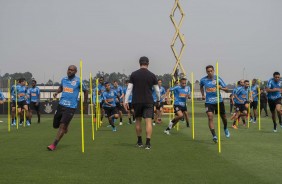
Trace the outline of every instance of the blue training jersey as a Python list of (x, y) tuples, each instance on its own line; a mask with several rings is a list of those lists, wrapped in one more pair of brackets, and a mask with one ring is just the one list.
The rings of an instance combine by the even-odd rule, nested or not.
[[(123, 88), (122, 87), (118, 85), (117, 87), (113, 87), (113, 89), (117, 94), (119, 97), (121, 97), (122, 96), (123, 92)], [(120, 99), (120, 101), (117, 100), (119, 99), (116, 99), (116, 102), (122, 102), (121, 103), (123, 102), (123, 98), (120, 98)]]
[(178, 105), (184, 107), (186, 106), (186, 100), (188, 96), (189, 94), (190, 96), (191, 91), (189, 86), (182, 87), (177, 85), (178, 86), (175, 86), (171, 88), (170, 87), (170, 91), (174, 92), (174, 105)]
[[(131, 94), (130, 94), (128, 99), (128, 103), (132, 103), (132, 91)], [(126, 95), (127, 87), (124, 87), (123, 91), (124, 95)]]
[(1, 90), (0, 91), (0, 100), (4, 100), (5, 98)]
[(243, 101), (241, 103), (235, 96), (234, 98), (234, 102), (237, 104), (246, 104), (244, 103), (248, 100), (249, 88), (241, 87), (239, 87), (236, 91), (235, 95), (241, 100)]
[[(70, 79), (68, 77), (64, 77), (61, 81), (62, 93), (59, 103), (61, 105), (65, 107), (72, 108), (77, 108), (78, 101), (78, 97), (80, 90), (80, 78), (75, 76), (74, 78)], [(85, 85), (83, 83), (82, 85), (83, 89), (81, 90), (85, 91), (86, 89)]]
[[(217, 96), (216, 75), (214, 75), (213, 79), (208, 78), (208, 76), (203, 77), (200, 81), (200, 86), (205, 88), (204, 89), (206, 94), (206, 102), (204, 103), (211, 104), (216, 104), (217, 102)], [(226, 85), (223, 80), (219, 77), (219, 85), (223, 87), (224, 89), (226, 86)], [(219, 101), (222, 102), (223, 102), (223, 100), (220, 93), (219, 94)]]
[(17, 85), (14, 94), (15, 92), (15, 96), (17, 93), (17, 101), (20, 102), (25, 101), (27, 98), (28, 93), (27, 88), (26, 86)]
[(36, 87), (33, 87), (29, 88), (30, 96), (30, 101), (33, 102), (40, 102), (40, 89), (39, 88), (35, 86)]
[[(165, 101), (164, 100), (164, 95), (166, 92), (164, 88), (165, 87), (160, 86), (162, 87), (159, 86), (160, 94), (160, 98), (161, 96), (160, 101), (161, 102)], [(156, 92), (153, 87), (152, 91), (153, 99), (155, 103), (157, 101), (157, 97)]]
[[(118, 96), (118, 95), (116, 91), (111, 89), (108, 93), (108, 91), (104, 91), (102, 95), (103, 100), (106, 101), (107, 101), (107, 103), (103, 103), (103, 107), (116, 107), (116, 99)], [(110, 105), (106, 104), (108, 103), (112, 105)]]
[[(281, 88), (282, 86), (282, 82), (281, 80), (277, 82), (273, 79), (275, 78), (271, 78), (269, 81), (268, 79), (267, 88), (271, 89), (278, 88), (282, 89)], [(268, 92), (267, 96), (269, 100), (277, 100), (275, 99), (281, 98), (281, 92), (279, 91), (275, 91), (277, 92)]]
[(258, 101), (258, 89), (259, 87), (256, 83), (255, 85), (251, 87), (252, 94), (253, 100), (254, 101)]

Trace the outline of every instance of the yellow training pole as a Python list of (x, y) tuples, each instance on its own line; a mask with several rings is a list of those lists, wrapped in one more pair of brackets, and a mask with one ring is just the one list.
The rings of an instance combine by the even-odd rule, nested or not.
[(248, 94), (249, 105), (248, 106), (248, 119), (247, 117), (248, 125), (248, 129), (250, 126), (250, 121), (251, 107), (250, 109), (251, 104), (250, 100), (252, 96), (252, 88), (251, 90), (252, 86), (252, 83), (250, 83)]
[(82, 153), (84, 153), (84, 123), (83, 108), (83, 100), (82, 95), (83, 91), (82, 89), (83, 85), (82, 76), (82, 60), (80, 60), (80, 99), (81, 105), (80, 103), (81, 109), (81, 125), (82, 141)]
[(94, 112), (93, 98), (93, 94), (92, 79), (92, 73), (90, 73), (90, 97), (91, 111), (91, 116), (92, 130), (92, 136), (93, 142), (95, 138), (94, 135), (95, 137), (94, 128), (94, 117), (93, 110)]
[(23, 114), (24, 118), (24, 120), (23, 124), (24, 128), (26, 124), (26, 112), (24, 108), (23, 112), (24, 116)]
[(11, 86), (10, 88), (10, 79), (8, 79), (8, 122), (7, 120), (8, 124), (8, 132), (10, 132), (11, 124), (11, 113), (10, 100), (11, 96), (10, 91)]
[(219, 85), (219, 77), (218, 72), (219, 74), (218, 61), (216, 64), (216, 75), (217, 91), (217, 101), (218, 117), (218, 152), (221, 153), (221, 138), (220, 134), (221, 136), (220, 131), (220, 98), (219, 94), (220, 96)]
[(99, 104), (100, 106), (99, 102), (99, 98), (98, 94), (99, 96), (98, 91), (98, 79), (96, 79), (96, 92), (95, 90), (96, 96), (96, 132), (98, 129), (100, 124), (99, 119), (100, 121), (99, 112)]
[(192, 86), (190, 87), (192, 87), (191, 92), (192, 106), (192, 138), (194, 141), (195, 137), (195, 128), (194, 124), (195, 126), (194, 122), (195, 124), (194, 117), (194, 81), (193, 83), (194, 79), (194, 75), (192, 71), (191, 76), (191, 82)]
[(17, 87), (17, 82), (15, 79), (15, 90), (14, 88), (15, 92), (16, 100), (15, 98), (16, 108), (16, 128), (18, 131), (18, 123), (19, 125), (18, 121), (19, 123), (18, 118), (18, 103), (17, 105), (18, 100)]
[(260, 95), (261, 91), (260, 90), (260, 80), (258, 80), (258, 111), (259, 125), (259, 130), (261, 130), (261, 107), (260, 98), (261, 100)]

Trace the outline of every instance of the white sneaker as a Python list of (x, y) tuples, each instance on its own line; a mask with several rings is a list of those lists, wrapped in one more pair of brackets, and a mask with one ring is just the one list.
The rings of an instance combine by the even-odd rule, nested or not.
[(123, 125), (122, 121), (121, 123), (120, 121), (119, 125)]
[(164, 133), (168, 135), (170, 135), (170, 132), (168, 130), (164, 130)]
[(256, 122), (257, 121), (253, 121), (254, 125)]
[(132, 122), (135, 123), (137, 121), (135, 120)]
[(2, 119), (1, 121), (0, 119), (0, 123), (3, 123)]
[(156, 125), (153, 121), (152, 125), (155, 126)]
[(277, 131), (277, 129), (273, 129), (273, 132), (276, 133)]

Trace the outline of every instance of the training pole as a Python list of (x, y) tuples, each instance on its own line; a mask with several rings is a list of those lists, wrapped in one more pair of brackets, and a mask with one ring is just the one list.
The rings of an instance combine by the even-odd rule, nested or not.
[(192, 71), (191, 76), (191, 91), (192, 107), (192, 138), (194, 141), (195, 137), (195, 124), (194, 117), (195, 119), (194, 112), (194, 81), (193, 83), (194, 79), (194, 75)]
[(8, 124), (8, 132), (10, 132), (11, 124), (11, 110), (10, 103), (11, 102), (10, 98), (11, 100), (10, 87), (11, 89), (10, 84), (10, 79), (8, 79), (8, 122), (7, 120)]
[(93, 97), (93, 93), (92, 78), (92, 73), (90, 73), (90, 102), (91, 106), (90, 104), (91, 110), (91, 116), (92, 132), (92, 138), (93, 142), (95, 138), (94, 123), (94, 115), (93, 110), (94, 112)]
[(82, 86), (83, 88), (82, 73), (82, 60), (80, 60), (80, 99), (81, 105), (80, 103), (81, 109), (81, 127), (82, 143), (82, 153), (84, 153), (84, 123), (83, 108), (83, 100), (82, 95), (83, 91)]
[(259, 85), (258, 90), (258, 112), (259, 126), (259, 132), (261, 129), (261, 107), (260, 98), (261, 100), (260, 92), (261, 94), (260, 87), (260, 80), (258, 80), (258, 87)]
[(219, 74), (218, 61), (216, 64), (216, 79), (217, 87), (216, 85), (217, 89), (217, 103), (218, 115), (217, 113), (218, 119), (218, 152), (221, 153), (221, 141), (220, 126), (220, 98), (219, 94), (220, 96), (219, 85), (219, 77), (218, 72)]
[(26, 124), (26, 112), (24, 108), (23, 112), (24, 116), (23, 114), (24, 118), (24, 119), (23, 122), (24, 120), (23, 125), (25, 128)]
[(19, 125), (18, 127), (19, 123), (18, 118), (18, 102), (17, 104), (18, 100), (17, 86), (17, 82), (15, 79), (15, 89), (14, 87), (16, 99), (15, 98), (16, 107), (16, 111), (15, 109), (16, 113), (16, 129), (18, 130)]
[(248, 119), (247, 117), (248, 125), (248, 129), (250, 126), (250, 122), (251, 108), (250, 109), (251, 104), (250, 100), (252, 96), (252, 92), (251, 87), (252, 89), (252, 85), (251, 82), (249, 87), (248, 94), (248, 98), (249, 102), (248, 111)]
[(100, 121), (99, 112), (99, 104), (100, 106), (99, 102), (98, 89), (98, 79), (96, 79), (96, 92), (95, 90), (96, 96), (96, 132), (98, 129), (100, 124), (99, 119)]

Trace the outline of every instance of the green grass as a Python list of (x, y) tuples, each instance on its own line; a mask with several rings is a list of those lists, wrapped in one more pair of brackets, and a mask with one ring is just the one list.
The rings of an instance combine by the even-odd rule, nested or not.
[[(168, 119), (164, 117), (165, 123), (154, 126), (151, 151), (135, 147), (136, 139), (134, 126), (125, 124), (118, 127), (118, 132), (112, 132), (105, 122), (95, 134), (95, 142), (92, 141), (90, 120), (89, 116), (85, 116), (85, 154), (81, 153), (81, 132), (79, 115), (72, 120), (69, 131), (62, 140), (54, 152), (47, 151), (46, 147), (53, 141), (57, 130), (52, 129), (52, 116), (43, 116), (41, 124), (34, 124), (30, 127), (19, 127), (19, 131), (13, 126), (10, 133), (7, 132), (7, 121), (6, 116), (1, 115), (0, 119), (6, 122), (0, 124), (0, 184), (10, 183), (49, 183), (130, 183), (195, 183), (199, 184), (241, 183), (255, 184), (264, 183), (282, 183), (281, 176), (282, 128), (276, 134), (272, 132), (272, 124), (270, 118), (262, 118), (262, 128), (259, 132), (257, 124), (251, 124), (251, 128), (240, 126), (238, 130), (229, 129), (231, 133), (231, 139), (226, 139), (222, 129), (221, 133), (222, 153), (218, 154), (218, 146), (212, 142), (212, 138), (207, 125), (207, 121), (202, 104), (197, 102), (195, 122), (195, 140), (192, 140), (191, 128), (186, 128), (184, 123), (180, 123), (180, 130), (173, 129), (170, 136), (164, 135), (163, 131), (167, 125)], [(123, 122), (128, 122), (126, 117)], [(232, 121), (229, 120), (229, 128)]]

